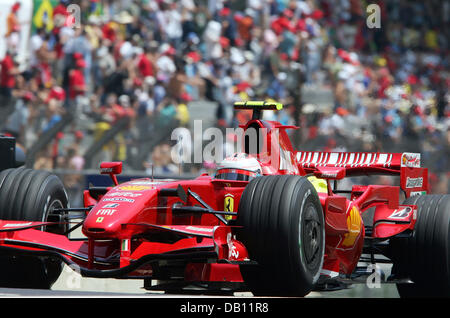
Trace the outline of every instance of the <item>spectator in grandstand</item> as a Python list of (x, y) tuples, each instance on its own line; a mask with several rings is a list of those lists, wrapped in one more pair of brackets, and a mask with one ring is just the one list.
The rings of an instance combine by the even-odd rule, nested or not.
[(63, 47), (63, 51), (66, 57), (72, 56), (75, 54), (79, 56), (74, 58), (77, 62), (77, 60), (84, 60), (83, 72), (86, 84), (90, 85), (90, 76), (92, 64), (92, 46), (87, 37), (86, 29), (81, 26), (74, 29), (74, 34), (71, 36), (69, 36)]
[(69, 197), (71, 203), (74, 204), (82, 205), (83, 180), (83, 176), (76, 172), (81, 172), (84, 166), (84, 158), (80, 155), (78, 146), (73, 145), (64, 150), (66, 154), (62, 159), (62, 162), (59, 163), (58, 168), (64, 169), (65, 171), (71, 173), (65, 173), (62, 178)]
[(160, 176), (168, 174), (174, 175), (179, 173), (179, 168), (172, 162), (171, 157), (171, 148), (169, 144), (164, 143), (156, 146), (152, 152), (148, 161), (145, 162), (146, 171), (148, 175), (155, 175)]
[[(233, 111), (233, 101), (260, 97), (273, 98), (290, 105), (294, 94), (306, 87), (314, 91), (330, 91), (334, 94), (332, 108), (324, 110), (314, 106), (304, 122), (302, 144), (294, 147), (302, 147), (312, 140), (325, 140), (317, 145), (331, 149), (357, 150), (362, 148), (380, 151), (406, 149), (423, 152), (423, 160), (445, 156), (444, 142), (449, 124), (449, 99), (448, 16), (443, 15), (449, 3), (431, 0), (424, 2), (392, 1), (377, 1), (381, 9), (382, 25), (381, 29), (369, 29), (365, 24), (366, 12), (360, 1), (309, 0), (305, 1), (209, 1), (205, 4), (189, 0), (175, 1), (122, 2), (112, 1), (104, 3), (103, 14), (98, 15), (87, 10), (80, 29), (57, 25), (49, 34), (42, 28), (31, 38), (36, 70), (24, 80), (26, 89), (38, 96), (47, 88), (59, 85), (66, 90), (68, 100), (78, 94), (90, 98), (91, 120), (97, 121), (99, 116), (110, 127), (130, 110), (138, 113), (136, 124), (144, 136), (174, 118), (187, 126), (190, 118), (188, 102), (205, 99), (219, 103), (217, 118), (220, 125), (229, 126), (245, 120), (245, 115)], [(10, 97), (21, 77), (11, 54), (3, 59), (0, 78), (1, 94)], [(278, 119), (287, 122), (294, 120), (291, 111), (279, 115)], [(433, 160), (432, 169), (446, 169), (443, 163)], [(129, 108), (116, 99), (127, 95)], [(63, 15), (66, 2), (56, 10)], [(85, 61), (83, 69), (75, 61)], [(82, 127), (87, 135), (90, 128)]]
[(26, 127), (27, 127), (30, 114), (30, 109), (32, 102), (35, 98), (32, 92), (25, 92), (23, 96), (17, 100), (13, 112), (9, 117), (5, 125), (4, 130), (6, 134), (16, 138), (16, 142), (20, 144), (24, 145), (25, 131)]
[(7, 47), (16, 53), (20, 40), (20, 31), (21, 25), (18, 19), (18, 12), (22, 4), (18, 1), (13, 4), (10, 12), (7, 16), (6, 22), (6, 31), (5, 36)]
[(74, 68), (69, 71), (69, 91), (68, 95), (69, 99), (71, 105), (75, 105), (77, 97), (85, 95), (87, 91), (87, 87), (86, 83), (84, 70), (86, 66), (86, 63), (83, 58), (79, 57), (75, 59), (74, 65), (75, 63)]
[(4, 57), (0, 65), (1, 66), (0, 75), (0, 94), (3, 98), (2, 106), (7, 105), (8, 101), (12, 96), (12, 92), (15, 87), (16, 81), (16, 75), (20, 74), (17, 61), (14, 59), (13, 52), (8, 48)]
[(153, 66), (154, 55), (153, 57), (154, 52), (152, 48), (148, 46), (144, 46), (142, 54), (140, 54), (138, 58), (137, 67), (139, 71), (139, 75), (145, 80), (145, 78), (150, 77), (154, 77), (155, 73), (154, 72), (154, 64)]

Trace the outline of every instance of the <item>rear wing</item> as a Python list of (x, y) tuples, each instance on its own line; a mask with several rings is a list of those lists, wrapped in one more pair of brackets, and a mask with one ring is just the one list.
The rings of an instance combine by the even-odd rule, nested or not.
[(327, 179), (341, 179), (345, 177), (364, 175), (400, 175), (400, 188), (404, 190), (407, 197), (418, 194), (423, 194), (428, 192), (428, 169), (420, 167), (421, 162), (419, 153), (376, 153), (354, 152), (334, 152), (298, 151), (295, 157), (298, 166), (302, 168), (307, 173), (312, 173), (320, 178)]
[(253, 110), (253, 114), (252, 119), (260, 119), (261, 117), (261, 111), (264, 110), (273, 110), (278, 111), (283, 109), (283, 104), (275, 102), (257, 101), (245, 101), (241, 102), (235, 102), (233, 107), (237, 110)]

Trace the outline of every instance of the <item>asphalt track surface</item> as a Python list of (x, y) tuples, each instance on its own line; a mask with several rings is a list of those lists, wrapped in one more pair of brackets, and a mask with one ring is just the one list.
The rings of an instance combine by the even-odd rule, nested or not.
[[(225, 295), (173, 294), (156, 293), (147, 291), (132, 293), (133, 292), (110, 291), (94, 291), (72, 290), (46, 290), (26, 289), (0, 288), (0, 298), (12, 298), (17, 297), (21, 298), (25, 297), (40, 298), (64, 297), (75, 298), (132, 298), (193, 298), (197, 297), (202, 298), (253, 298), (253, 294), (244, 292), (233, 295), (223, 294)], [(394, 286), (383, 287), (378, 291), (367, 291), (359, 286), (352, 291), (346, 290), (330, 292), (313, 292), (306, 296), (306, 298), (399, 298)]]
[[(69, 267), (65, 267), (60, 277), (50, 290), (0, 288), (0, 298), (30, 297), (33, 298), (39, 297), (48, 298), (56, 297), (83, 298), (175, 298), (193, 298), (197, 297), (206, 298), (242, 298), (251, 299), (255, 297), (249, 292), (237, 292), (230, 294), (211, 295), (195, 293), (171, 294), (155, 291), (148, 291), (143, 288), (143, 280), (137, 280), (102, 279), (90, 278), (84, 278), (70, 269)], [(312, 292), (305, 297), (310, 298), (397, 298), (398, 294), (394, 285), (390, 284), (382, 284), (380, 288), (369, 288), (364, 284), (355, 284), (348, 289), (336, 291), (322, 292)]]

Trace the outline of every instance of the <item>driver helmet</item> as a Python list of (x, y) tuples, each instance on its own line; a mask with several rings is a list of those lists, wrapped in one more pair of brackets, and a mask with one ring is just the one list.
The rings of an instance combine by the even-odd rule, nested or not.
[(258, 176), (261, 175), (262, 168), (256, 158), (252, 157), (245, 153), (237, 153), (232, 156), (225, 159), (218, 165), (215, 177), (217, 179), (229, 180), (234, 181), (249, 181)]

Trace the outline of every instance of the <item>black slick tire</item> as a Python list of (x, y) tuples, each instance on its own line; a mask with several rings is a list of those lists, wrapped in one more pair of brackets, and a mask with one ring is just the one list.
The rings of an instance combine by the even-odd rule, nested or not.
[(408, 283), (396, 284), (400, 297), (408, 298), (413, 297), (450, 297), (450, 195), (428, 195), (414, 196), (407, 199), (403, 204), (418, 205), (417, 218), (414, 230), (409, 238), (405, 239), (394, 240), (392, 253), (394, 261), (394, 267), (396, 272), (403, 276), (409, 277), (413, 283)]
[(237, 232), (237, 238), (246, 246), (251, 260), (256, 261), (259, 265), (241, 265), (241, 272), (245, 282), (254, 295), (263, 296), (305, 296), (313, 289), (320, 275), (323, 263), (325, 243), (324, 217), (321, 205), (316, 191), (310, 182), (304, 177), (288, 175), (276, 175), (256, 178), (247, 185), (240, 200), (237, 224), (240, 228)]
[[(5, 170), (0, 173), (0, 220), (39, 221), (59, 221), (53, 210), (59, 208), (66, 208), (68, 204), (68, 198), (61, 180), (56, 176), (48, 172), (22, 168)], [(24, 255), (14, 255), (0, 252), (0, 287), (23, 288), (50, 289), (61, 273), (63, 266), (60, 260)], [(48, 226), (43, 230), (59, 234), (64, 233), (68, 226)]]

